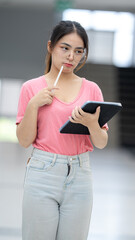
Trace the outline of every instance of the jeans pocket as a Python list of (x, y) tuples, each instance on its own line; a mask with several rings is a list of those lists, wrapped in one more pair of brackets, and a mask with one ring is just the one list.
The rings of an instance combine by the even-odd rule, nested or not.
[(90, 161), (89, 159), (85, 160), (84, 160), (81, 165), (81, 169), (86, 172), (89, 173), (91, 172), (91, 168)]
[(47, 171), (51, 168), (53, 167), (52, 161), (51, 160), (49, 161), (43, 161), (33, 157), (30, 159), (30, 161), (28, 165), (29, 169), (37, 171)]

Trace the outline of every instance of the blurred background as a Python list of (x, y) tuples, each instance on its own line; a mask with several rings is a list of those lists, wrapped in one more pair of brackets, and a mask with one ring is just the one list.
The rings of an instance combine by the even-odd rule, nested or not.
[(115, 0), (111, 1), (103, 0), (38, 0), (0, 0), (0, 240), (21, 240), (21, 210), (23, 191), (23, 182), (27, 160), (32, 148), (24, 149), (17, 143), (15, 121), (16, 117), (18, 100), (21, 86), (26, 81), (44, 74), (45, 65), (46, 45), (54, 25), (61, 20), (75, 20), (81, 23), (87, 31), (89, 38), (89, 44), (90, 48), (87, 63), (77, 74), (81, 76), (96, 82), (102, 90), (105, 101), (121, 102), (123, 106), (122, 111), (109, 121), (109, 142), (107, 147), (103, 151), (96, 149), (91, 155), (91, 162), (93, 170), (93, 181), (94, 201), (91, 225), (88, 240), (135, 240), (135, 0)]

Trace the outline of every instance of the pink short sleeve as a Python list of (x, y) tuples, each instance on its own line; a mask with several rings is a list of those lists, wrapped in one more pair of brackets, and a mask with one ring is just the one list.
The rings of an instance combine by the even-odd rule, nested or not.
[(27, 105), (30, 99), (29, 92), (26, 87), (25, 84), (25, 82), (22, 86), (19, 99), (18, 106), (18, 110), (16, 120), (16, 124), (19, 124), (23, 118), (24, 116)]
[[(97, 84), (95, 84), (95, 86), (94, 97), (95, 101), (100, 101), (100, 102), (104, 101), (103, 95), (101, 90)], [(108, 130), (109, 129), (108, 126), (107, 122), (106, 124), (101, 127), (105, 129)]]

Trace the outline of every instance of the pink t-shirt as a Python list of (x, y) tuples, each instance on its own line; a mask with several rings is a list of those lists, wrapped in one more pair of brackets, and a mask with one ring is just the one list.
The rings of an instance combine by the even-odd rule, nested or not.
[[(72, 102), (68, 103), (63, 102), (54, 96), (52, 104), (43, 106), (39, 108), (38, 112), (37, 127), (38, 129), (36, 138), (32, 145), (35, 147), (44, 151), (65, 155), (75, 155), (83, 153), (89, 151), (93, 151), (93, 146), (90, 140), (89, 135), (69, 134), (61, 134), (59, 131), (60, 127), (67, 121), (69, 116), (71, 116), (72, 110), (77, 106), (81, 106), (87, 101), (103, 101), (102, 93), (100, 89), (96, 83), (87, 80), (83, 78), (82, 81), (82, 85), (79, 93), (77, 97)], [(39, 77), (25, 82), (22, 86), (18, 106), (18, 112), (16, 120), (16, 124), (20, 123), (23, 118), (27, 105), (30, 99), (42, 89), (47, 87), (47, 83), (44, 75)], [(106, 123), (105, 127), (108, 128)]]

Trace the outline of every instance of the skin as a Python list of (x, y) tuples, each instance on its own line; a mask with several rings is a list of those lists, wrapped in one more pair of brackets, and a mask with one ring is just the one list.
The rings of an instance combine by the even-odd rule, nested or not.
[[(51, 54), (52, 58), (52, 63), (50, 71), (45, 76), (48, 87), (41, 90), (34, 96), (32, 97), (27, 106), (24, 117), (21, 122), (17, 127), (17, 136), (20, 143), (24, 148), (30, 146), (35, 139), (37, 134), (37, 122), (38, 110), (41, 106), (46, 105), (50, 105), (52, 102), (54, 97), (56, 97), (62, 101), (67, 102), (71, 102), (75, 99), (79, 92), (82, 84), (82, 78), (81, 78), (74, 74), (74, 70), (77, 66), (82, 57), (82, 53), (84, 46), (83, 42), (79, 35), (75, 33), (70, 34), (66, 35), (59, 40), (56, 44), (54, 48), (52, 49), (50, 40), (47, 45), (48, 50)], [(70, 121), (76, 123), (80, 123), (88, 127), (90, 132), (90, 136), (91, 140), (96, 147), (102, 149), (107, 145), (108, 137), (106, 130), (99, 127), (98, 120), (100, 112), (100, 108), (99, 106), (94, 114), (85, 113), (79, 106), (75, 106), (77, 107), (72, 111), (72, 115), (73, 116), (69, 117)], [(64, 68), (58, 82), (57, 86), (54, 89), (53, 85), (59, 72), (62, 64)]]

